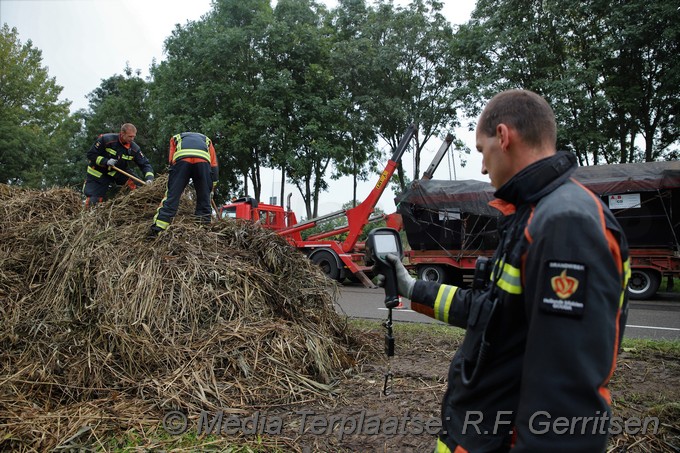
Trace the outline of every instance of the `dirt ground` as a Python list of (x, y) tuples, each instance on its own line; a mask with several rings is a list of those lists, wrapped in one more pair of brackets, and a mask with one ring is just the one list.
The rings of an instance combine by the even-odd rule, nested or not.
[[(435, 444), (435, 433), (439, 424), (440, 402), (445, 389), (449, 362), (460, 341), (460, 333), (442, 334), (442, 330), (408, 329), (401, 331), (395, 326), (396, 354), (390, 362), (393, 374), (392, 393), (386, 396), (382, 393), (387, 363), (382, 352), (383, 330), (375, 325), (361, 328), (377, 348), (367, 352), (369, 358), (360, 368), (350, 371), (346, 379), (338, 384), (336, 397), (323, 404), (311, 403), (293, 407), (260, 409), (257, 413), (240, 417), (241, 426), (231, 431), (243, 433), (257, 425), (257, 433), (261, 434), (253, 445), (253, 436), (244, 435), (243, 440), (257, 451), (339, 452), (431, 452)], [(617, 370), (610, 386), (613, 398), (613, 416), (627, 420), (633, 418), (658, 417), (660, 422), (658, 432), (634, 436), (623, 434), (612, 436), (608, 452), (680, 452), (680, 357), (675, 352), (653, 347), (626, 348), (620, 355)], [(441, 351), (449, 351), (446, 360), (441, 360)]]

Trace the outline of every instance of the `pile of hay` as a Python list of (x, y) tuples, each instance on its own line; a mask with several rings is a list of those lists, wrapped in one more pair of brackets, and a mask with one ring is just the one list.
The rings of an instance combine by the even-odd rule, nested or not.
[(110, 429), (127, 428), (144, 420), (157, 422), (163, 412), (175, 408), (195, 415), (201, 410), (266, 407), (328, 396), (341, 373), (355, 364), (354, 346), (344, 318), (336, 314), (333, 304), (337, 291), (315, 266), (276, 234), (243, 221), (222, 221), (200, 226), (190, 219), (194, 202), (185, 199), (172, 227), (152, 242), (144, 239), (166, 186), (161, 180), (84, 212), (79, 194), (61, 188), (42, 192), (1, 187), (0, 198), (0, 449), (51, 449), (77, 439), (88, 442)]

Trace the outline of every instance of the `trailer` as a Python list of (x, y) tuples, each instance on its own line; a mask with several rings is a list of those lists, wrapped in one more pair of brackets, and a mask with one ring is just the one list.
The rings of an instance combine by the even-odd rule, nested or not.
[[(680, 276), (680, 162), (674, 161), (578, 167), (573, 176), (602, 199), (621, 224), (629, 243), (632, 273), (628, 289), (630, 297), (636, 299), (649, 299), (657, 292), (664, 277), (675, 278)], [(497, 222), (501, 214), (487, 204), (494, 199), (494, 189), (490, 184), (480, 181), (446, 181), (423, 179), (413, 182), (411, 187), (396, 199), (410, 248), (406, 255), (420, 279), (449, 283), (465, 287), (471, 282), (477, 257), (491, 257), (498, 243)]]

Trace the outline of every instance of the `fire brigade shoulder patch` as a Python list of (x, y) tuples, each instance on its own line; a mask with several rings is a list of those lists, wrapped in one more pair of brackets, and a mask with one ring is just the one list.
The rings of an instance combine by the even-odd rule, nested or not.
[(546, 263), (544, 288), (540, 305), (540, 309), (544, 312), (575, 317), (582, 317), (584, 312), (585, 304), (585, 294), (587, 271), (585, 265), (579, 263), (550, 261)]

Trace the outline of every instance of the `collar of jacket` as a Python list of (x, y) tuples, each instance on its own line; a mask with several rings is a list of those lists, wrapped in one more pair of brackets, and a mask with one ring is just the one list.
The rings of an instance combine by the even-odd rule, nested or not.
[(516, 205), (536, 202), (559, 186), (568, 178), (577, 166), (576, 159), (572, 153), (561, 151), (554, 155), (537, 161), (520, 171), (494, 193), (495, 197)]

